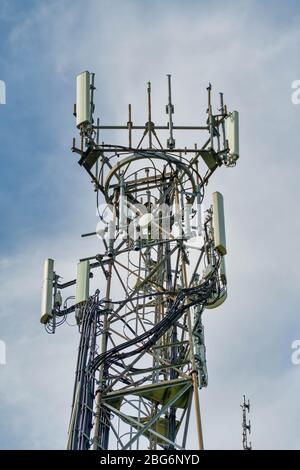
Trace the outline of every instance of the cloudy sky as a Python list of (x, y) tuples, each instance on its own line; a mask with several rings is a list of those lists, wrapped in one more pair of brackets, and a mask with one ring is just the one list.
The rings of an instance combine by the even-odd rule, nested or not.
[[(269, 1), (137, 0), (0, 0), (0, 79), (5, 81), (7, 90), (6, 105), (0, 105), (1, 211), (0, 242), (0, 338), (7, 346), (7, 365), (0, 365), (0, 449), (49, 449), (65, 447), (78, 339), (76, 328), (62, 327), (55, 336), (47, 335), (39, 323), (42, 264), (45, 257), (55, 258), (57, 270), (67, 279), (74, 276), (78, 258), (98, 252), (95, 241), (81, 239), (80, 234), (95, 229), (95, 198), (88, 179), (77, 164), (70, 147), (75, 130), (72, 109), (75, 95), (74, 76), (85, 68), (96, 73), (98, 115), (108, 123), (127, 122), (127, 103), (132, 102), (135, 120), (145, 122), (145, 85), (151, 79), (153, 90), (154, 121), (165, 123), (166, 73), (172, 73), (175, 114), (174, 121), (194, 125), (205, 120), (206, 85), (211, 81), (216, 92), (223, 91), (229, 108), (240, 110), (241, 157), (235, 169), (221, 168), (211, 182), (210, 191), (221, 190), (225, 197), (228, 249), (227, 264), (229, 288), (228, 300), (220, 309), (205, 312), (209, 386), (201, 395), (205, 445), (207, 449), (241, 449), (241, 402), (243, 393), (251, 399), (252, 442), (255, 449), (300, 449), (299, 420), (300, 366), (291, 364), (292, 342), (300, 338), (299, 303), (299, 184), (300, 106), (291, 102), (291, 83), (300, 78), (300, 8), (297, 0)], [(189, 446), (194, 447), (192, 432)]]

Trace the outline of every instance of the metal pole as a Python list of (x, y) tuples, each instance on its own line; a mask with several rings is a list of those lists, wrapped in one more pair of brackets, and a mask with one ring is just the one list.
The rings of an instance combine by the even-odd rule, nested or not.
[[(107, 348), (109, 325), (108, 316), (110, 296), (111, 285), (112, 271), (113, 260), (111, 260), (108, 269), (107, 284), (106, 288), (105, 305), (106, 307), (104, 315), (103, 324), (103, 331), (101, 345), (101, 353), (106, 352)], [(99, 450), (99, 439), (101, 423), (101, 408), (102, 390), (98, 389), (96, 393), (95, 408), (94, 436), (93, 437), (93, 450)], [(99, 374), (99, 378), (100, 386), (104, 387), (103, 381), (105, 380), (104, 373), (104, 364), (102, 364), (100, 370)]]
[[(105, 387), (105, 363), (103, 363), (100, 368), (99, 377), (100, 389), (98, 389), (96, 393), (95, 408), (94, 436), (93, 439), (93, 450), (97, 450), (99, 447), (99, 442), (101, 423), (102, 406), (101, 408), (102, 391), (101, 388)], [(113, 256), (109, 263), (107, 276), (107, 280), (105, 300), (105, 310), (103, 322), (103, 331), (101, 345), (101, 353), (106, 352), (107, 348), (108, 337), (109, 329), (109, 320), (108, 318), (110, 305), (110, 301), (111, 283), (112, 278)], [(114, 207), (113, 224), (115, 224), (116, 214), (116, 191), (115, 193), (114, 200), (115, 202)], [(106, 435), (106, 441), (108, 441), (108, 433), (107, 426), (105, 426), (104, 434)], [(103, 443), (108, 445), (108, 442)]]
[[(200, 402), (199, 398), (198, 383), (198, 378), (195, 361), (193, 340), (191, 320), (190, 309), (189, 309), (187, 314), (188, 328), (189, 332), (190, 350), (190, 354), (192, 366), (192, 373), (191, 373), (193, 384), (193, 391), (195, 412), (198, 441), (199, 450), (204, 450), (203, 434), (201, 418)], [(185, 261), (183, 259), (182, 264), (183, 279), (185, 287), (189, 286), (188, 285), (187, 274)]]

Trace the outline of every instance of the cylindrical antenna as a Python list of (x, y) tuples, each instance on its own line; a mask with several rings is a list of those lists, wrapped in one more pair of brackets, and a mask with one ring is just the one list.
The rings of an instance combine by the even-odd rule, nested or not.
[(114, 253), (114, 244), (116, 236), (116, 209), (117, 197), (117, 193), (115, 190), (113, 201), (113, 217), (111, 221), (109, 221), (108, 226), (108, 243), (107, 256), (109, 257), (113, 257)]
[(90, 104), (90, 120), (91, 124), (93, 124), (93, 120), (94, 106), (94, 101), (95, 79), (95, 73), (91, 73), (91, 80), (90, 87), (91, 91), (90, 96), (91, 99)]
[(208, 88), (207, 86), (208, 96), (208, 122), (209, 126), (210, 138), (211, 150), (213, 150), (213, 138), (214, 134), (213, 123), (212, 106), (211, 101), (211, 93), (212, 87), (210, 82)]
[(138, 218), (135, 218), (133, 222), (133, 231), (134, 249), (135, 251), (139, 251), (140, 249), (140, 229), (138, 221)]
[(187, 239), (190, 239), (192, 236), (191, 226), (190, 224), (191, 206), (189, 203), (185, 203), (184, 208), (184, 213), (185, 231), (185, 235)]
[[(222, 127), (222, 135), (223, 145), (224, 151), (227, 147), (226, 141), (225, 126), (225, 121), (224, 116), (222, 118), (221, 129)], [(220, 111), (222, 115), (224, 115), (224, 105), (223, 93), (220, 93)]]
[(198, 184), (197, 193), (197, 215), (197, 235), (200, 236), (202, 235), (202, 216), (201, 197), (201, 188), (200, 184)]
[(166, 113), (168, 114), (169, 120), (169, 124), (168, 124), (170, 136), (168, 140), (167, 141), (167, 147), (171, 149), (175, 148), (175, 141), (173, 135), (173, 126), (172, 115), (174, 112), (174, 107), (172, 103), (171, 88), (171, 75), (169, 74), (167, 75), (168, 79), (168, 103), (166, 106)]
[(128, 121), (127, 125), (129, 134), (129, 148), (132, 148), (132, 128), (133, 122), (132, 124), (131, 109), (131, 104), (128, 104)]
[(151, 109), (151, 82), (149, 81), (147, 86), (148, 102), (148, 130), (149, 144), (149, 148), (152, 148), (152, 128)]
[[(99, 146), (99, 142), (100, 130), (99, 125), (100, 127), (100, 120), (98, 116), (97, 121), (96, 139), (96, 143), (97, 147)], [(98, 182), (98, 171), (99, 165), (98, 158), (95, 165), (95, 175)], [(99, 190), (98, 188), (98, 185), (96, 185), (96, 190), (97, 194)]]
[(123, 173), (122, 172), (120, 175), (120, 184), (119, 205), (119, 229), (123, 234), (126, 230), (127, 220), (127, 205), (125, 199), (124, 177)]

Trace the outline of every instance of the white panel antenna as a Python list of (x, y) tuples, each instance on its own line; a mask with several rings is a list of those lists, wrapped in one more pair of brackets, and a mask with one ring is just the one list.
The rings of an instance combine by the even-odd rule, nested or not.
[(219, 192), (214, 192), (212, 195), (213, 222), (213, 228), (215, 248), (221, 255), (225, 255), (227, 253), (226, 246), (225, 226), (224, 211), (223, 195)]
[(89, 281), (90, 269), (90, 265), (88, 260), (84, 260), (86, 261), (79, 262), (77, 265), (77, 269), (76, 288), (75, 300), (76, 304), (79, 304), (88, 300), (89, 296)]
[(85, 71), (76, 76), (76, 124), (77, 128), (83, 125), (91, 124), (91, 107), (90, 84), (90, 73), (87, 71)]
[(79, 306), (88, 300), (89, 296), (89, 286), (90, 268), (90, 264), (88, 260), (77, 263), (76, 291), (75, 294), (75, 301), (76, 305), (75, 312), (75, 317), (78, 324), (79, 324), (82, 318), (82, 310)]
[(230, 157), (235, 161), (239, 158), (239, 115), (238, 111), (234, 111), (230, 113), (226, 120), (227, 133), (227, 137)]
[(41, 315), (40, 322), (45, 324), (52, 318), (53, 296), (53, 291), (54, 269), (54, 260), (50, 259), (46, 259), (44, 263), (44, 270), (42, 290), (42, 294)]

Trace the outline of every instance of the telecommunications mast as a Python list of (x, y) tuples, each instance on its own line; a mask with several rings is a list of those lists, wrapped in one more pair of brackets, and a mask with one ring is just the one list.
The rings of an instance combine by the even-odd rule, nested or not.
[(243, 449), (246, 450), (252, 450), (252, 446), (250, 441), (248, 444), (248, 439), (251, 432), (251, 426), (250, 419), (247, 424), (247, 412), (249, 415), (250, 411), (250, 401), (248, 400), (247, 404), (246, 402), (245, 395), (243, 395), (243, 401), (242, 405), (240, 405), (242, 409), (242, 435)]
[[(225, 263), (226, 247), (223, 196), (219, 191), (212, 194), (208, 208), (204, 213), (203, 204), (206, 188), (213, 173), (222, 166), (234, 167), (239, 156), (238, 112), (228, 112), (221, 93), (218, 112), (213, 111), (211, 84), (208, 88), (208, 107), (204, 125), (187, 126), (175, 124), (170, 74), (167, 78), (168, 101), (166, 106), (167, 125), (156, 125), (153, 120), (151, 83), (147, 84), (147, 123), (137, 126), (132, 119), (132, 107), (128, 105), (128, 119), (125, 125), (108, 125), (94, 118), (94, 75), (86, 71), (77, 76), (77, 95), (74, 113), (80, 136), (79, 146), (73, 139), (72, 151), (79, 156), (79, 165), (87, 172), (96, 192), (100, 221), (95, 232), (84, 234), (99, 237), (99, 252), (78, 262), (76, 279), (63, 284), (54, 270), (54, 260), (46, 260), (45, 267), (41, 321), (51, 333), (74, 311), (80, 334), (80, 338), (68, 438), (67, 449), (184, 449), (192, 445), (204, 449), (200, 409), (199, 390), (208, 384), (203, 321), (203, 311), (219, 307), (227, 297)], [(127, 134), (128, 140), (121, 145), (102, 142), (105, 131)], [(194, 133), (196, 144), (176, 147), (179, 132), (183, 135)], [(75, 301), (70, 305), (70, 296), (63, 302), (60, 291), (76, 285)], [(102, 280), (92, 293), (90, 283), (92, 273), (102, 275)], [(197, 436), (197, 444), (188, 442), (192, 436)]]

